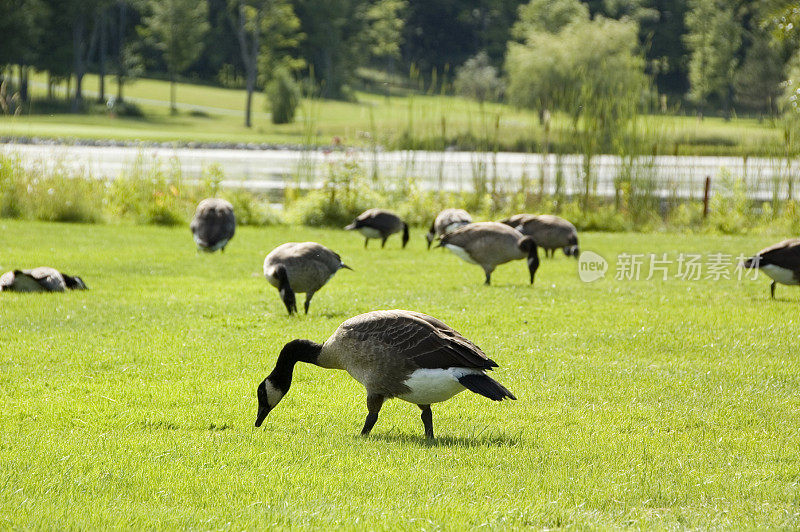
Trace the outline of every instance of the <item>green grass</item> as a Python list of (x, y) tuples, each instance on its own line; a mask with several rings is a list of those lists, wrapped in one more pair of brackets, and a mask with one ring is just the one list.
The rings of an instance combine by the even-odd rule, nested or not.
[[(62, 294), (0, 294), (0, 487), (0, 525), (4, 528), (186, 528), (219, 529), (313, 527), (381, 530), (545, 527), (794, 528), (800, 527), (800, 375), (797, 351), (799, 290), (779, 286), (777, 301), (769, 301), (768, 281), (614, 281), (614, 265), (605, 280), (585, 285), (576, 276), (576, 263), (562, 256), (543, 261), (534, 287), (527, 286), (524, 260), (498, 267), (491, 287), (482, 286), (482, 271), (441, 250), (424, 251), (423, 229), (414, 229), (408, 249), (401, 251), (395, 236), (384, 249), (363, 250), (361, 237), (341, 231), (290, 227), (240, 229), (225, 254), (196, 255), (187, 228), (53, 224), (2, 220), (2, 269), (48, 264), (82, 276), (92, 290)], [(256, 408), (255, 387), (270, 370), (283, 343), (298, 336), (323, 341), (345, 318), (385, 307), (415, 309), (441, 318), (478, 344), (501, 365), (495, 374), (520, 400), (498, 404), (467, 392), (433, 408), (437, 443), (425, 443), (417, 407), (396, 400), (386, 405), (370, 438), (358, 437), (366, 412), (364, 389), (345, 373), (298, 365), (292, 389), (259, 430), (253, 428)], [(275, 244), (313, 239), (334, 248), (355, 271), (341, 271), (315, 296), (309, 316), (287, 317), (277, 293), (261, 276), (261, 260)], [(620, 253), (750, 253), (769, 243), (762, 238), (648, 234), (584, 234), (580, 245), (610, 258)]]
[[(494, 144), (494, 119), (499, 116), (498, 147), (505, 150), (540, 149), (545, 137), (535, 113), (499, 104), (487, 104), (482, 112), (477, 103), (456, 97), (422, 94), (387, 97), (359, 91), (356, 103), (333, 101), (304, 101), (293, 124), (273, 125), (265, 111), (265, 96), (257, 92), (254, 101), (254, 128), (243, 127), (243, 116), (209, 111), (208, 116), (193, 116), (184, 110), (177, 116), (171, 116), (167, 107), (143, 104), (146, 118), (111, 117), (104, 114), (77, 115), (37, 113), (37, 102), (33, 102), (33, 113), (17, 117), (0, 117), (0, 135), (83, 138), (110, 138), (130, 140), (260, 142), (303, 144), (309, 142), (328, 144), (337, 136), (347, 145), (369, 146), (373, 140), (389, 148), (414, 146), (440, 149), (451, 143), (464, 148), (479, 147), (490, 150)], [(649, 116), (642, 122), (642, 132), (649, 138), (642, 149), (650, 154), (655, 147), (660, 154), (715, 154), (752, 155), (774, 153), (782, 141), (781, 132), (771, 123), (742, 118), (727, 122), (719, 118), (707, 118), (700, 122), (694, 116)], [(245, 91), (182, 83), (177, 90), (178, 101), (185, 104), (239, 111), (244, 108)], [(169, 84), (165, 81), (141, 79), (126, 85), (125, 96), (169, 101)], [(571, 152), (577, 150), (569, 119), (558, 115), (554, 118), (552, 146)], [(97, 76), (86, 75), (83, 86), (92, 91), (97, 85)], [(44, 89), (36, 84), (32, 91), (35, 97), (44, 97)], [(109, 77), (108, 94), (115, 94), (115, 82)], [(31, 78), (40, 85), (46, 78), (42, 73)]]

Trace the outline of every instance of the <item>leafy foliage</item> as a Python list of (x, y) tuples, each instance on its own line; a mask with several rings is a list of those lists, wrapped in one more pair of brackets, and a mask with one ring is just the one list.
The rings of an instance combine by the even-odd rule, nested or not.
[(271, 80), (267, 85), (266, 91), (270, 106), (272, 122), (276, 124), (284, 124), (293, 122), (295, 113), (300, 100), (300, 89), (286, 68), (281, 67), (274, 72)]
[(504, 87), (495, 67), (490, 64), (488, 56), (484, 51), (474, 57), (467, 60), (457, 71), (454, 85), (457, 93), (481, 102), (497, 100), (501, 95)]

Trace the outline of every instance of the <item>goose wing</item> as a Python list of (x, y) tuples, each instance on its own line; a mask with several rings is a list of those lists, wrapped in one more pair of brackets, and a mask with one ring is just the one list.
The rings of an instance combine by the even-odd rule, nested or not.
[(773, 265), (795, 271), (800, 271), (800, 238), (786, 240), (768, 247), (758, 252), (760, 258), (758, 266)]
[(44, 289), (48, 291), (64, 291), (66, 288), (66, 284), (62, 275), (58, 270), (48, 267), (39, 267), (29, 270), (23, 270), (21, 273), (33, 279)]
[(417, 312), (401, 310), (372, 312), (355, 318), (342, 325), (347, 331), (347, 335), (366, 343), (379, 346), (379, 350), (424, 369), (443, 369), (455, 367), (490, 369), (498, 365), (487, 357), (481, 349), (450, 327), (436, 318)]

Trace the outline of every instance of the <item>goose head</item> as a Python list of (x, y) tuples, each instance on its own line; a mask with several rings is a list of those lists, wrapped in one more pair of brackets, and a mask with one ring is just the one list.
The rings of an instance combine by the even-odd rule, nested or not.
[(77, 290), (88, 290), (88, 287), (80, 277), (74, 276), (63, 275), (66, 286), (70, 289)]
[(259, 428), (267, 416), (287, 393), (290, 387), (294, 365), (298, 362), (316, 363), (322, 346), (309, 340), (297, 339), (291, 341), (284, 346), (279, 355), (274, 369), (257, 387), (258, 410), (255, 426)]
[(534, 240), (530, 237), (526, 236), (519, 240), (518, 245), (521, 251), (528, 253), (527, 263), (530, 274), (530, 283), (533, 285), (535, 274), (539, 266), (538, 248)]

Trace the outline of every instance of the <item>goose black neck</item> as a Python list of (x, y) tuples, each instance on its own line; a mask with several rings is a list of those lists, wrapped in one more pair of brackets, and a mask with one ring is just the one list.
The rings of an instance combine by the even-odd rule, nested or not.
[(291, 383), (293, 368), (297, 362), (303, 362), (316, 364), (323, 345), (307, 340), (293, 340), (285, 345), (278, 357), (275, 367), (268, 377), (271, 382), (285, 393), (288, 390)]

